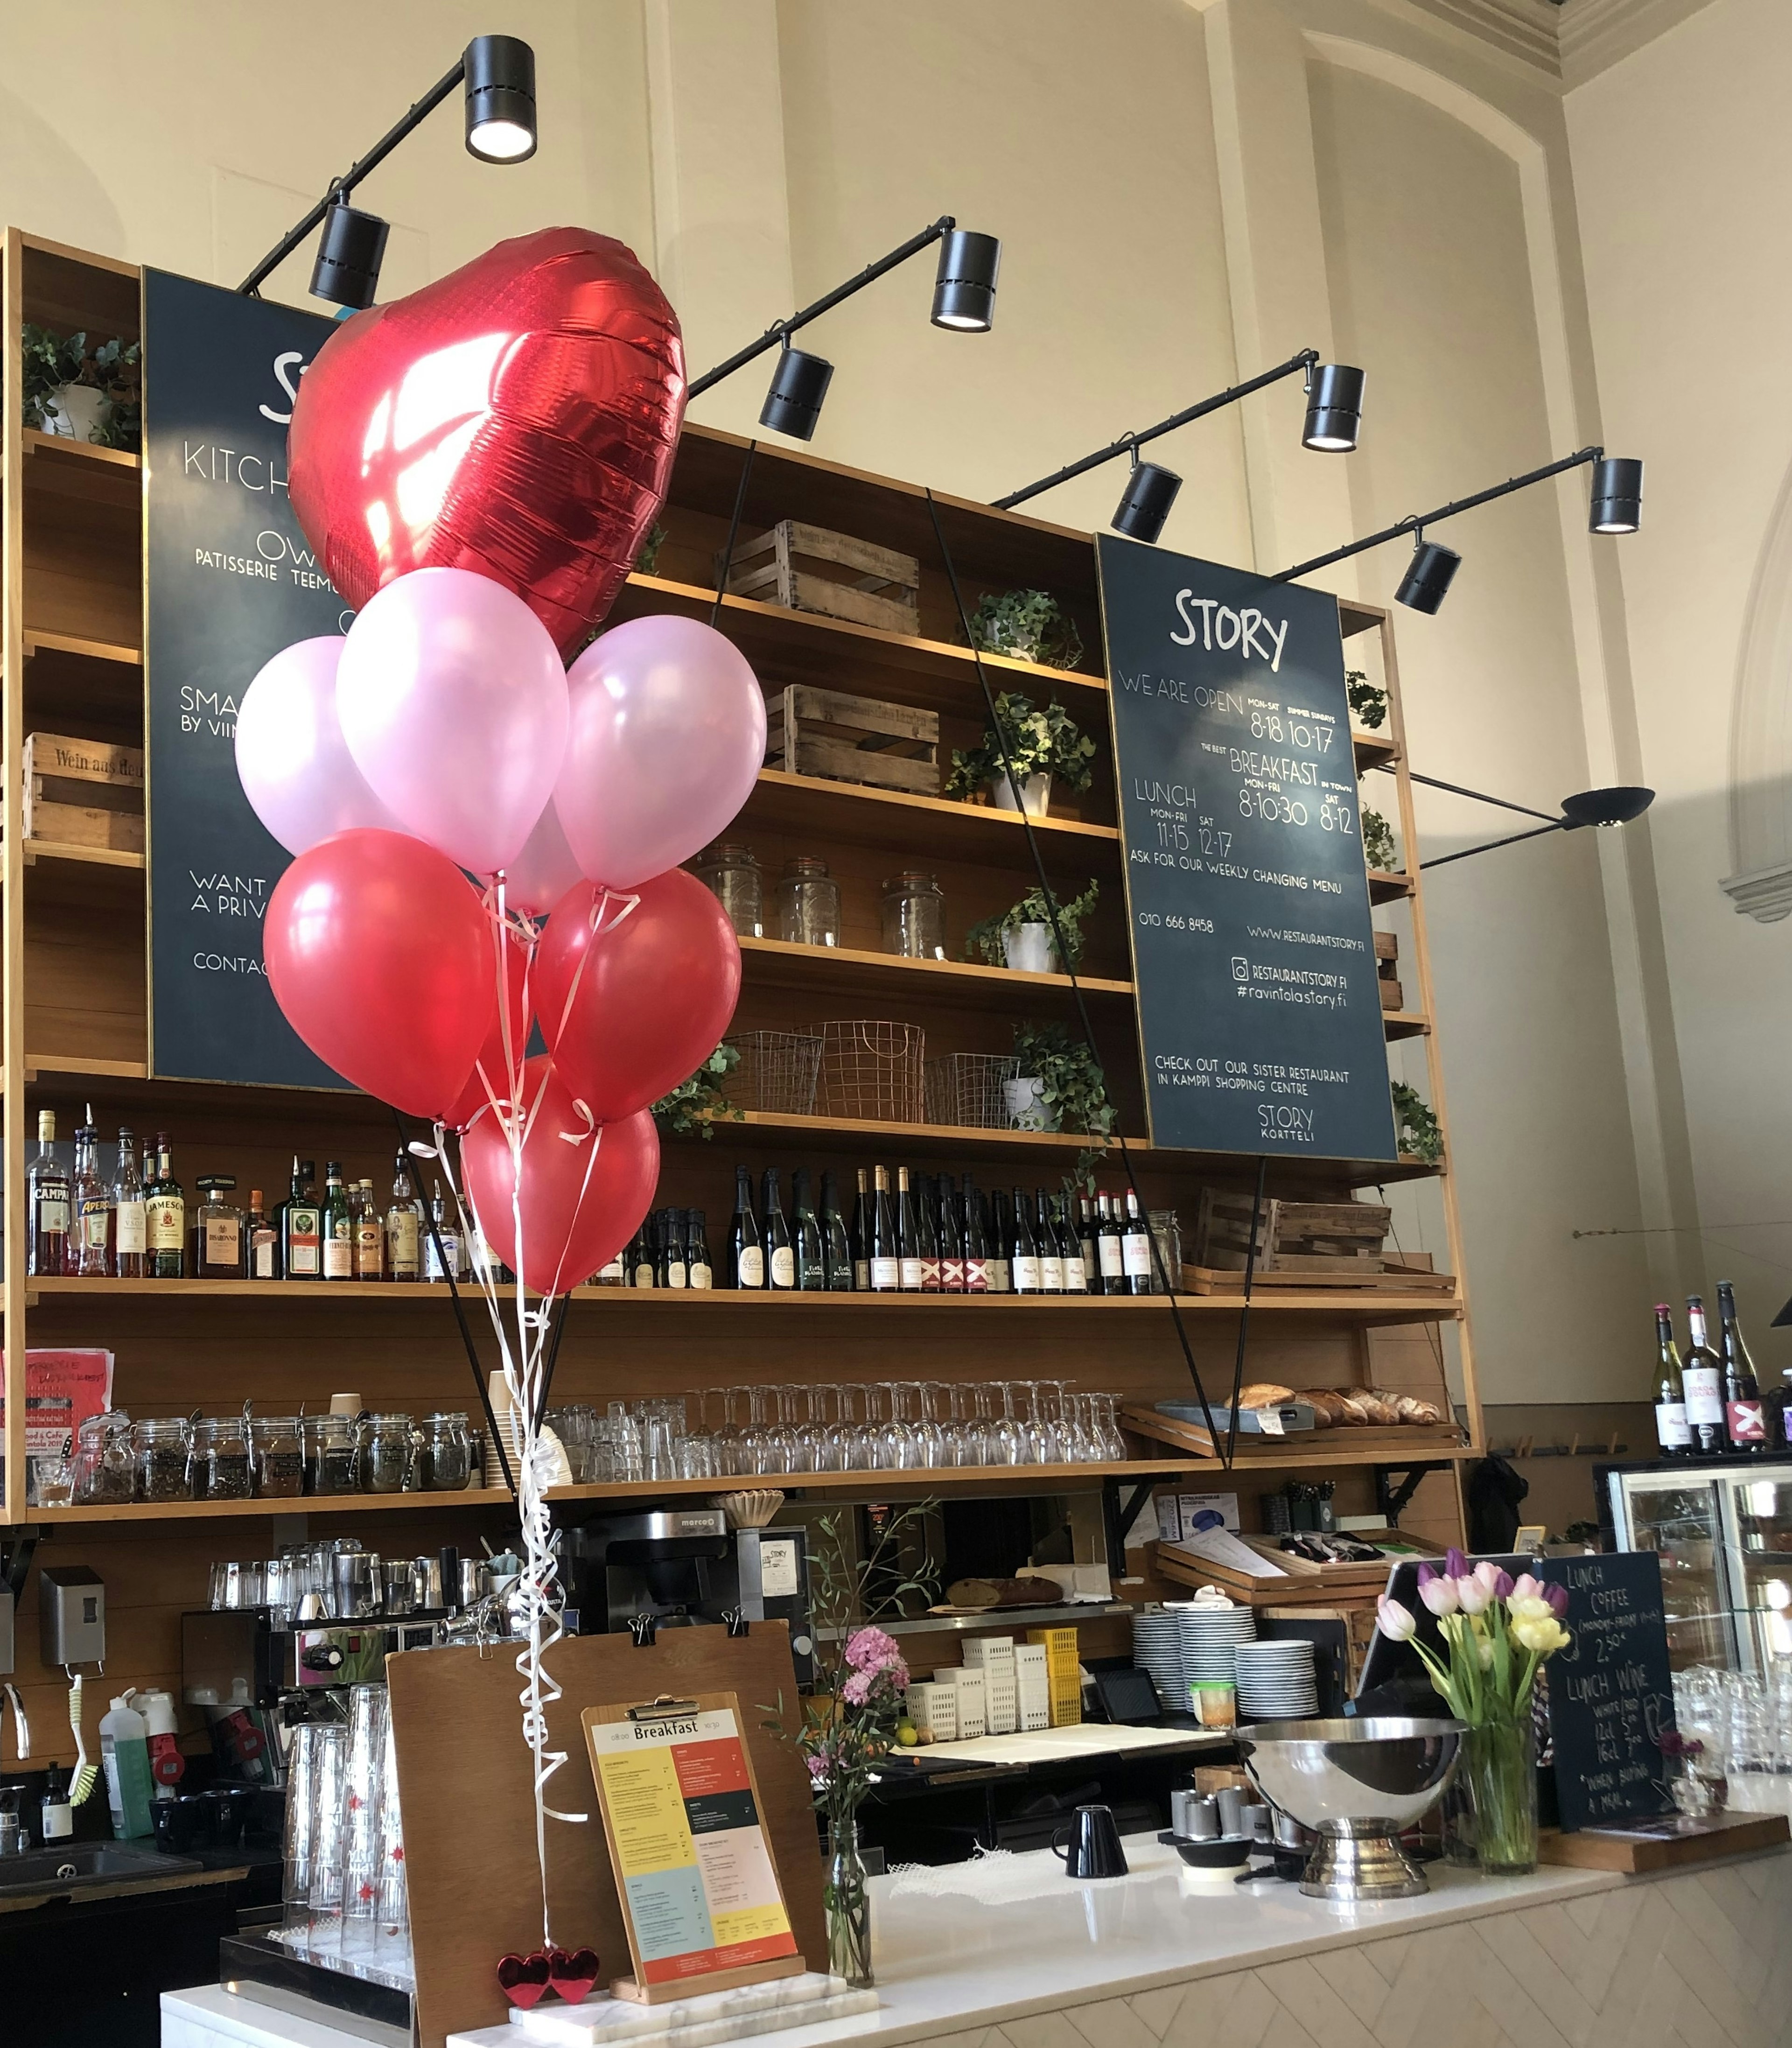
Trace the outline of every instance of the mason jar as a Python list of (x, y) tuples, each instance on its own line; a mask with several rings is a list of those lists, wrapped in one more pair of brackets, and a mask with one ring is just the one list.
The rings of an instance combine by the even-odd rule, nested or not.
[(840, 910), (839, 884), (831, 876), (826, 863), (818, 857), (799, 855), (787, 862), (778, 886), (779, 937), (786, 942), (832, 947), (839, 944)]
[(417, 1484), (421, 1489), (433, 1491), (461, 1491), (468, 1485), (471, 1468), (471, 1453), (465, 1412), (442, 1412), (425, 1417), (421, 1426), (422, 1441), (417, 1458)]
[(287, 1498), (299, 1496), (304, 1489), (304, 1460), (302, 1425), (298, 1417), (254, 1417), (250, 1425), (250, 1437), (254, 1494), (262, 1498)]
[(370, 1493), (386, 1494), (407, 1491), (411, 1483), (417, 1435), (411, 1416), (401, 1413), (368, 1415), (361, 1446), (362, 1491)]
[(250, 1449), (244, 1419), (240, 1414), (205, 1418), (195, 1426), (192, 1464), (193, 1497), (196, 1499), (246, 1499), (252, 1496), (253, 1487)]
[(763, 890), (762, 870), (751, 848), (738, 842), (723, 842), (708, 848), (698, 860), (696, 873), (720, 901), (738, 937), (763, 937)]
[(934, 875), (918, 871), (906, 871), (883, 884), (881, 903), (883, 950), (910, 958), (944, 960), (944, 895)]
[(184, 1418), (142, 1419), (133, 1425), (132, 1443), (136, 1472), (135, 1499), (147, 1503), (190, 1500), (194, 1497), (191, 1465), (192, 1437), (188, 1424)]
[(359, 1491), (359, 1433), (356, 1417), (348, 1414), (323, 1414), (307, 1418), (304, 1424), (305, 1491), (312, 1495), (340, 1495)]
[(77, 1429), (72, 1481), (72, 1501), (76, 1505), (113, 1505), (131, 1502), (135, 1492), (135, 1466), (131, 1419), (124, 1411), (109, 1410), (84, 1418)]

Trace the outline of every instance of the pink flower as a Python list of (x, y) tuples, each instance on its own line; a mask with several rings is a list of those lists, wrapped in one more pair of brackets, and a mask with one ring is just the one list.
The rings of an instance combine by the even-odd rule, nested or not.
[(1530, 1573), (1527, 1572), (1520, 1576), (1514, 1581), (1508, 1598), (1544, 1597), (1544, 1587)]
[(1380, 1633), (1390, 1640), (1401, 1642), (1410, 1639), (1417, 1631), (1417, 1619), (1402, 1604), (1383, 1595), (1378, 1603), (1377, 1623)]
[(827, 1769), (826, 1759), (820, 1755), (812, 1755), (805, 1759), (812, 1782), (819, 1782), (825, 1778)]
[(1428, 1581), (1423, 1576), (1425, 1568), (1421, 1566), (1420, 1599), (1432, 1614), (1441, 1618), (1456, 1612), (1460, 1604), (1456, 1581), (1433, 1573)]
[(1490, 1596), (1495, 1592), (1498, 1580), (1501, 1575), (1500, 1568), (1495, 1565), (1491, 1559), (1483, 1558), (1475, 1565), (1472, 1576), (1485, 1588)]
[(1460, 1549), (1452, 1546), (1447, 1552), (1444, 1566), (1445, 1574), (1453, 1578), (1460, 1578), (1468, 1574), (1470, 1569), (1467, 1557)]
[(1472, 1575), (1456, 1581), (1460, 1609), (1464, 1614), (1472, 1616), (1480, 1616), (1486, 1612), (1494, 1596), (1491, 1588), (1477, 1576)]
[(845, 1662), (855, 1670), (875, 1670), (902, 1665), (903, 1662), (898, 1644), (886, 1631), (873, 1625), (855, 1630), (845, 1643)]
[(1569, 1604), (1569, 1596), (1566, 1586), (1552, 1582), (1545, 1585), (1542, 1590), (1542, 1596), (1548, 1602), (1558, 1619), (1565, 1616)]
[(845, 1702), (854, 1706), (863, 1706), (867, 1703), (877, 1674), (861, 1670), (851, 1673), (845, 1680), (841, 1689), (841, 1697)]

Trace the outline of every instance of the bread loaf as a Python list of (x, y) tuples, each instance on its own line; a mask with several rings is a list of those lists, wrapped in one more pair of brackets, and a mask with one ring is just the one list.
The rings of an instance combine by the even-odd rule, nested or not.
[(1294, 1400), (1297, 1397), (1292, 1389), (1286, 1386), (1272, 1383), (1254, 1383), (1241, 1387), (1239, 1396), (1239, 1406), (1242, 1408), (1260, 1408), (1274, 1406)]
[(1363, 1425), (1371, 1419), (1360, 1394), (1354, 1391), (1336, 1390), (1334, 1396), (1342, 1411), (1339, 1418), (1340, 1422), (1352, 1425)]

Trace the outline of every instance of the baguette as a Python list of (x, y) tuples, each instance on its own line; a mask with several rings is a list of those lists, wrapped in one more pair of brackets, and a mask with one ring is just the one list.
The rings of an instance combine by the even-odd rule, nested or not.
[(1255, 1409), (1271, 1406), (1292, 1401), (1297, 1398), (1293, 1390), (1286, 1386), (1273, 1383), (1253, 1383), (1240, 1388), (1238, 1404), (1242, 1408)]

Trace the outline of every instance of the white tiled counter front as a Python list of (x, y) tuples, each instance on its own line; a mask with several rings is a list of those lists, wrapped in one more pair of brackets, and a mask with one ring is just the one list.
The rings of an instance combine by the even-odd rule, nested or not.
[[(1278, 1884), (1220, 1891), (1190, 1879), (1173, 1854), (1148, 1837), (1128, 1837), (1129, 1877), (1100, 1883), (1073, 1883), (1045, 1852), (873, 1881), (879, 2010), (759, 2038), (788, 2048), (869, 2039), (886, 2048), (1792, 2048), (1792, 1852), (1777, 1852), (1647, 1879), (1556, 1868), (1506, 1881), (1434, 1868), (1428, 1896), (1356, 1910), (1328, 1906)], [(351, 2037), (297, 2023), (214, 1988), (163, 1999), (163, 2048), (357, 2048)], [(451, 2048), (522, 2048), (521, 2030), (498, 2027), (450, 2037)]]

